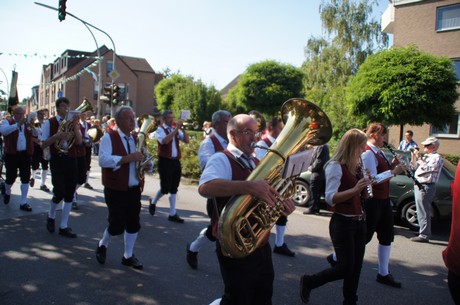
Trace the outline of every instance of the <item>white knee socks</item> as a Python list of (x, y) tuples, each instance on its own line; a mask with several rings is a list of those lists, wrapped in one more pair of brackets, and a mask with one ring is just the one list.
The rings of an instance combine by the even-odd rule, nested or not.
[(391, 249), (391, 245), (387, 246), (386, 246), (379, 244), (378, 247), (378, 258), (379, 262), (378, 266), (379, 272), (380, 275), (385, 276), (389, 274), (389, 267), (388, 269), (389, 264), (389, 260)]

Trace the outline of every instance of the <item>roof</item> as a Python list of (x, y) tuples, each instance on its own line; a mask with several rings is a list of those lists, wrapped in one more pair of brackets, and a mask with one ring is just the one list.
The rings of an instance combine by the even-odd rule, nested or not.
[(141, 58), (125, 56), (119, 56), (121, 55), (117, 56), (133, 71), (147, 72), (154, 73), (156, 73), (155, 72), (145, 58)]

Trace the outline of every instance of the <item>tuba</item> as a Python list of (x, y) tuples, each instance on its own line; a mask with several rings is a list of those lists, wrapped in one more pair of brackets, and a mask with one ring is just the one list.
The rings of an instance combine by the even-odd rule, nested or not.
[[(74, 132), (75, 134), (74, 126), (70, 120), (64, 119), (62, 123), (59, 125), (58, 132), (69, 132), (71, 133), (71, 137), (69, 139), (65, 140), (57, 140), (54, 144), (55, 148), (61, 153), (68, 153), (69, 149), (74, 145), (75, 141), (75, 137)], [(93, 111), (92, 105), (91, 104), (87, 98), (85, 97), (83, 101), (75, 110), (76, 111), (80, 111), (80, 113), (88, 111)], [(64, 147), (64, 142), (67, 141), (67, 145), (68, 146)]]
[(285, 163), (284, 158), (301, 151), (307, 144), (314, 145), (321, 145), (327, 143), (332, 135), (332, 127), (329, 118), (319, 107), (312, 103), (300, 98), (293, 98), (285, 102), (282, 107), (283, 120), (286, 125), (263, 159), (247, 179), (249, 181), (265, 179), (274, 188), (278, 191), (280, 197), (274, 207), (270, 207), (265, 203), (249, 195), (233, 196), (224, 208), (218, 221), (218, 238), (221, 245), (223, 255), (234, 258), (241, 258), (248, 255), (261, 245), (284, 210), (283, 201), (293, 196), (295, 192), (295, 177), (283, 179), (282, 174)]
[(136, 162), (136, 172), (139, 180), (144, 180), (144, 171), (143, 166), (148, 162), (154, 157), (153, 155), (147, 158), (146, 145), (146, 135), (153, 131), (156, 122), (154, 117), (150, 115), (142, 115), (138, 120), (139, 123), (141, 123), (139, 131), (137, 136), (138, 140), (136, 147), (136, 151), (141, 152), (145, 157), (145, 160)]

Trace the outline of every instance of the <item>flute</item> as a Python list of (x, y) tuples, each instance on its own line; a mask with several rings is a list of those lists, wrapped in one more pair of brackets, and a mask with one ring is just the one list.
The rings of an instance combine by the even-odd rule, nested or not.
[[(403, 166), (404, 170), (407, 176), (413, 180), (415, 184), (419, 189), (419, 190), (423, 190), (425, 189), (424, 185), (423, 185), (417, 180), (409, 166)], [(390, 151), (393, 156), (397, 158), (397, 159), (401, 164), (406, 165), (406, 162), (402, 159), (400, 157), (389, 145), (387, 142), (383, 142), (384, 146)]]
[[(361, 157), (359, 159), (359, 166), (360, 166), (363, 177), (363, 178), (367, 178), (372, 181), (372, 179), (368, 173), (368, 171), (364, 166), (364, 164)], [(367, 190), (369, 197), (370, 198), (374, 197), (373, 196), (372, 184), (368, 184), (367, 186)]]

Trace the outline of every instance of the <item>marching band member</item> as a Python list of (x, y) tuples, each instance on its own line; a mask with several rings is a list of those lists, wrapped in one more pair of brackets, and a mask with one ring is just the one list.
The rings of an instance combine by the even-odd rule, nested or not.
[[(140, 152), (136, 151), (136, 144), (137, 138), (133, 137), (132, 132), (135, 128), (135, 117), (132, 108), (128, 106), (122, 106), (117, 111), (115, 118), (117, 126), (117, 130), (108, 130), (102, 138), (100, 143), (99, 160), (99, 164), (102, 169), (102, 182), (104, 186), (104, 193), (105, 199), (108, 209), (108, 225), (103, 234), (102, 239), (97, 243), (96, 256), (97, 260), (100, 264), (104, 264), (106, 260), (107, 247), (112, 236), (124, 234), (124, 254), (121, 261), (122, 264), (139, 270), (143, 268), (143, 264), (135, 256), (133, 251), (140, 227), (141, 193), (143, 188), (144, 180), (139, 180), (136, 170), (136, 162), (144, 160), (144, 155)], [(145, 165), (145, 170), (151, 170), (153, 166), (152, 161)]]
[[(45, 122), (43, 129), (43, 136), (42, 149), (49, 147), (51, 155), (50, 164), (53, 188), (53, 195), (48, 214), (46, 228), (51, 233), (55, 233), (55, 226), (56, 210), (60, 202), (64, 200), (59, 230), (59, 234), (65, 237), (76, 238), (77, 236), (68, 225), (68, 221), (77, 182), (77, 172), (76, 145), (82, 145), (82, 137), (79, 126), (79, 116), (76, 114), (68, 124), (73, 126), (74, 133), (69, 132), (59, 131), (59, 126), (65, 121), (69, 108), (70, 101), (64, 97), (60, 97), (55, 102), (57, 114)], [(63, 141), (64, 151), (60, 151), (55, 147), (55, 143), (60, 140)], [(73, 146), (69, 148), (67, 141), (73, 136), (76, 138)], [(66, 147), (69, 150), (65, 151)]]
[(10, 202), (11, 188), (16, 179), (19, 172), (21, 183), (21, 194), (20, 209), (26, 211), (32, 211), (31, 207), (27, 202), (27, 196), (29, 188), (30, 176), (31, 175), (30, 166), (31, 157), (33, 154), (32, 129), (28, 123), (26, 126), (25, 110), (19, 106), (14, 108), (12, 117), (8, 117), (4, 119), (0, 127), (0, 132), (4, 138), (4, 144), (6, 175), (6, 180), (4, 200), (4, 204), (8, 204)]
[(34, 153), (32, 157), (32, 177), (30, 180), (30, 186), (33, 187), (36, 175), (38, 174), (40, 165), (41, 165), (41, 181), (40, 190), (47, 192), (51, 192), (46, 185), (46, 181), (47, 177), (49, 161), (45, 159), (44, 152), (41, 147), (42, 133), (42, 127), (44, 126), (45, 118), (45, 114), (46, 110), (44, 109), (37, 112), (37, 125), (34, 132), (37, 132), (37, 138), (34, 139)]

